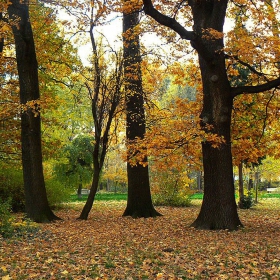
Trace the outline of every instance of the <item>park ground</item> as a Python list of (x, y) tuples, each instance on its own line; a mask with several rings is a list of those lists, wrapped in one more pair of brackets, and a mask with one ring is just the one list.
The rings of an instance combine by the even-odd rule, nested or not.
[(275, 280), (280, 278), (280, 199), (262, 199), (258, 205), (248, 210), (239, 210), (239, 215), (245, 227), (237, 231), (208, 231), (198, 230), (188, 227), (198, 214), (200, 206), (198, 202), (187, 208), (157, 207), (164, 216), (150, 219), (134, 219), (126, 217), (121, 217), (125, 207), (125, 201), (96, 201), (88, 220), (84, 221), (76, 220), (83, 205), (82, 203), (71, 203), (66, 207), (55, 212), (64, 220), (53, 223), (39, 225), (32, 231), (7, 239), (0, 237), (0, 280), (13, 279), (143, 279), (271, 279)]

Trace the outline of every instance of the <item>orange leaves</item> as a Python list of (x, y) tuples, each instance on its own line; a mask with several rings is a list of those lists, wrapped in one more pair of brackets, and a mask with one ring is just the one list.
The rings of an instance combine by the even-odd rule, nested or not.
[(273, 209), (269, 200), (264, 200), (253, 210), (240, 210), (240, 215), (244, 221), (246, 228), (235, 232), (221, 231), (199, 231), (188, 227), (199, 211), (199, 205), (186, 208), (160, 207), (160, 211), (164, 216), (152, 219), (140, 219), (122, 218), (121, 215), (125, 206), (125, 202), (121, 203), (97, 202), (88, 221), (79, 221), (75, 220), (81, 205), (71, 205), (72, 209), (64, 209), (57, 214), (65, 220), (54, 223), (40, 225), (40, 231), (32, 236), (8, 240), (0, 239), (0, 279), (60, 279), (156, 279), (160, 280), (199, 279), (278, 279), (280, 275), (279, 226), (279, 201)]
[(35, 117), (37, 117), (40, 113), (40, 100), (32, 100), (25, 103), (26, 104), (22, 104), (21, 103), (20, 108), (22, 112), (23, 113), (27, 112), (30, 108)]
[(273, 97), (270, 92), (254, 95), (247, 95), (241, 96), (235, 99), (232, 126), (232, 150), (234, 158), (234, 163), (237, 165), (240, 161), (245, 160), (249, 162), (257, 162), (258, 158), (269, 155), (273, 156), (277, 154), (279, 150), (278, 147), (278, 128), (277, 106), (278, 100), (277, 96)]
[(221, 39), (225, 36), (224, 35), (223, 33), (218, 31), (218, 30), (211, 28), (206, 28), (208, 29), (203, 29), (203, 31), (202, 38), (208, 40), (216, 40)]

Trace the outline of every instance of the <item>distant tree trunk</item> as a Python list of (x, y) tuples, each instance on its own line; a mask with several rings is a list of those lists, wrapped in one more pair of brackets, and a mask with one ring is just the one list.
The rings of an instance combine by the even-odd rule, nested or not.
[[(143, 139), (145, 132), (145, 122), (144, 103), (142, 83), (141, 63), (140, 50), (139, 35), (133, 30), (139, 23), (139, 11), (123, 12), (123, 32), (124, 64), (126, 100), (126, 135), (128, 143), (138, 138)], [(135, 218), (142, 217), (148, 218), (160, 215), (154, 208), (151, 197), (149, 178), (149, 174), (147, 158), (143, 159), (145, 166), (137, 162), (133, 166), (128, 159), (127, 165), (128, 187), (128, 195), (127, 206), (122, 216), (131, 216)], [(136, 156), (137, 152), (132, 155)], [(128, 150), (128, 155), (131, 153)]]
[(203, 190), (202, 186), (202, 182), (203, 180), (202, 175), (202, 171), (197, 171), (197, 190), (200, 192), (202, 192), (202, 188)]
[(259, 171), (256, 171), (255, 174), (255, 185), (254, 183), (255, 187), (254, 185), (255, 193), (255, 203), (258, 203), (258, 195), (259, 181)]
[(32, 30), (29, 17), (28, 1), (12, 0), (8, 8), (8, 11), (10, 19), (20, 19), (18, 23), (12, 26), (15, 41), (17, 65), (19, 78), (20, 90), (20, 103), (28, 108), (24, 108), (21, 115), (21, 133), (22, 155), (23, 175), (24, 179), (25, 199), (25, 204), (27, 216), (31, 219), (37, 222), (46, 222), (59, 219), (50, 209), (47, 198), (43, 173), (41, 143), (41, 130), (39, 94), (38, 71), (35, 48)]
[(79, 184), (77, 192), (78, 198), (82, 198), (82, 183), (79, 183)]
[(251, 178), (251, 174), (249, 175), (250, 177), (248, 183), (248, 191), (251, 191), (253, 188), (253, 179)]
[[(0, 56), (1, 58), (4, 46), (4, 39), (3, 36), (2, 38), (0, 34)], [(3, 17), (3, 15), (1, 11), (0, 13), (0, 23), (2, 21)]]
[(239, 165), (238, 165), (239, 181), (239, 208), (243, 209), (244, 207), (243, 202), (244, 196), (244, 192), (243, 175), (243, 164), (241, 161)]

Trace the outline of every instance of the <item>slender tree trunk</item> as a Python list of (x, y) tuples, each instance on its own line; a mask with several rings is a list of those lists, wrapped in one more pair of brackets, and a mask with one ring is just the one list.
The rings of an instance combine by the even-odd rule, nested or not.
[[(4, 46), (4, 38), (0, 36), (0, 59), (2, 56), (2, 54)], [(3, 19), (3, 15), (1, 11), (0, 14), (0, 23)]]
[(253, 185), (253, 180), (251, 176), (252, 176), (252, 172), (250, 172), (249, 176), (248, 187), (248, 191), (251, 191), (252, 190), (254, 186)]
[(89, 195), (80, 215), (78, 219), (85, 220), (89, 219), (88, 218), (88, 216), (92, 208), (94, 201), (94, 200), (98, 187), (99, 180), (101, 169), (97, 168), (94, 168), (94, 173), (91, 187)]
[(202, 188), (203, 190), (202, 185), (202, 171), (197, 171), (197, 190), (200, 192), (202, 192)]
[(77, 193), (79, 199), (82, 198), (82, 183), (79, 183)]
[[(145, 122), (144, 103), (142, 83), (141, 63), (140, 50), (139, 35), (134, 30), (139, 23), (139, 11), (133, 11), (132, 13), (123, 13), (123, 31), (124, 65), (125, 69), (124, 70), (126, 82), (125, 86), (126, 96), (126, 135), (128, 143), (138, 138), (142, 139), (145, 134)], [(145, 165), (138, 163), (132, 165), (128, 158), (127, 166), (128, 186), (128, 195), (127, 206), (122, 216), (131, 216), (135, 218), (142, 217), (148, 218), (160, 215), (154, 208), (151, 197), (149, 178), (149, 172), (147, 159), (146, 156), (143, 160)], [(137, 151), (132, 155), (137, 157)], [(131, 154), (129, 150), (127, 154)]]
[(23, 110), (21, 117), (21, 132), (22, 154), (22, 161), (24, 181), (25, 201), (26, 212), (28, 217), (37, 222), (46, 222), (58, 219), (51, 210), (48, 203), (43, 173), (41, 143), (41, 126), (40, 113), (38, 73), (36, 55), (32, 30), (29, 18), (28, 1), (12, 0), (8, 10), (10, 19), (20, 19), (18, 24), (12, 26), (15, 41), (17, 65), (20, 85), (20, 103), (24, 106), (28, 105)]
[(241, 161), (239, 165), (238, 165), (239, 181), (239, 208), (243, 209), (244, 207), (243, 202), (244, 196), (244, 192), (243, 175), (243, 164)]

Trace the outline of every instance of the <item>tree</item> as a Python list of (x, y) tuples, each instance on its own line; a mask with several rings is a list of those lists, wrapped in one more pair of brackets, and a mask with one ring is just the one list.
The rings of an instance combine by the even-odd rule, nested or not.
[[(111, 137), (112, 121), (118, 117), (122, 110), (121, 104), (122, 100), (123, 70), (123, 65), (122, 56), (117, 52), (111, 50), (112, 52), (107, 59), (111, 62), (106, 64), (105, 54), (103, 54), (102, 45), (99, 45), (99, 50), (94, 35), (94, 30), (96, 23), (94, 19), (94, 3), (91, 8), (90, 35), (91, 42), (93, 53), (92, 57), (93, 65), (93, 71), (89, 74), (93, 75), (93, 78), (89, 78), (85, 83), (90, 97), (92, 114), (94, 125), (94, 137), (95, 141), (92, 155), (93, 157), (93, 177), (89, 195), (87, 200), (78, 219), (86, 220), (92, 207), (94, 201), (95, 195), (97, 191), (101, 173), (108, 147), (110, 143)], [(109, 64), (110, 63), (115, 66), (112, 70)]]
[(128, 189), (128, 195), (127, 206), (122, 216), (131, 216), (135, 218), (143, 217), (147, 218), (161, 215), (153, 207), (151, 196), (149, 178), (148, 161), (146, 155), (139, 159), (138, 157), (139, 152), (129, 148), (130, 143), (138, 139), (143, 139), (145, 135), (145, 122), (144, 101), (142, 84), (141, 63), (139, 36), (137, 29), (139, 22), (139, 13), (136, 9), (131, 10), (127, 6), (123, 13), (123, 42), (124, 64), (125, 85), (126, 99), (126, 132), (128, 156), (127, 163)]
[[(178, 2), (172, 9), (174, 16), (170, 17), (165, 15), (155, 8), (151, 0), (143, 0), (145, 13), (149, 15), (159, 23), (175, 31), (182, 39), (190, 41), (192, 46), (197, 52), (202, 79), (203, 91), (203, 108), (200, 116), (202, 129), (207, 133), (213, 133), (218, 135), (224, 139), (224, 143), (218, 148), (212, 146), (207, 140), (202, 143), (204, 175), (204, 197), (200, 212), (197, 218), (191, 225), (200, 229), (227, 229), (234, 230), (243, 225), (238, 216), (234, 194), (233, 173), (231, 146), (231, 136), (230, 131), (232, 107), (234, 97), (246, 93), (257, 93), (277, 87), (280, 83), (280, 77), (273, 80), (261, 81), (260, 85), (252, 86), (249, 85), (237, 87), (231, 87), (228, 78), (226, 69), (226, 57), (224, 49), (224, 40), (223, 27), (228, 6), (228, 1), (209, 0), (202, 1), (190, 0), (187, 2)], [(189, 31), (183, 26), (179, 22), (176, 18), (180, 19), (180, 16), (187, 19), (186, 25), (193, 25), (193, 31)], [(190, 12), (188, 17), (184, 14), (180, 14), (180, 11), (186, 12)]]
[(78, 195), (81, 196), (81, 190), (83, 185), (90, 182), (92, 175), (93, 170), (92, 166), (93, 162), (92, 156), (93, 152), (94, 138), (88, 135), (83, 135), (81, 134), (76, 137), (67, 145), (63, 148), (62, 152), (62, 156), (66, 157), (67, 161), (58, 163), (54, 168), (57, 178), (68, 187), (78, 188)]
[(20, 101), (22, 109), (21, 116), (21, 133), (22, 155), (23, 174), (24, 178), (25, 200), (26, 212), (28, 217), (37, 222), (46, 222), (59, 219), (52, 211), (49, 206), (46, 193), (42, 163), (41, 137), (40, 106), (40, 98), (38, 76), (38, 68), (33, 34), (29, 18), (29, 12), (28, 1), (13, 0), (8, 7), (8, 11), (11, 23), (15, 41), (16, 55), (20, 89)]

